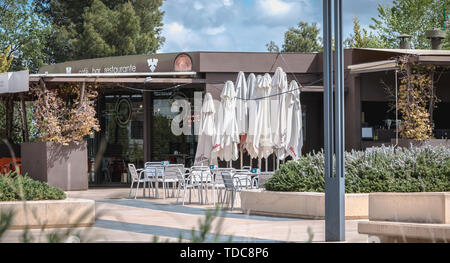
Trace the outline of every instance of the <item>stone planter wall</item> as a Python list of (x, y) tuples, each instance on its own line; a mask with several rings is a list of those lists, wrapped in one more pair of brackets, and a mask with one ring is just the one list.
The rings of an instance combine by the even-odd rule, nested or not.
[(369, 221), (358, 223), (358, 232), (361, 234), (367, 234), (372, 242), (391, 243), (428, 243), (443, 242), (447, 243), (450, 239), (450, 192), (430, 192), (428, 193), (373, 193), (369, 194)]
[(22, 173), (27, 175), (36, 180), (47, 182), (51, 185), (58, 187), (66, 191), (77, 190), (88, 190), (88, 172), (87, 149), (87, 143), (83, 142), (77, 145), (75, 143), (65, 146), (51, 142), (38, 142), (36, 143), (23, 143), (21, 146)]
[[(240, 195), (241, 197), (241, 207), (244, 213), (267, 215), (276, 216), (287, 217), (306, 218), (321, 219), (325, 218), (325, 197), (324, 193), (294, 192), (278, 192), (268, 191), (261, 189), (255, 190), (243, 190)], [(368, 194), (345, 194), (345, 209), (346, 219), (361, 219), (368, 218)]]
[(11, 225), (11, 229), (37, 228), (74, 227), (81, 227), (92, 226), (95, 221), (95, 201), (91, 200), (77, 199), (69, 199), (63, 200), (28, 201), (24, 202), (20, 201), (14, 201), (0, 202), (0, 210), (2, 213), (13, 210), (14, 214), (13, 220)]
[(369, 196), (369, 220), (374, 221), (409, 222), (418, 223), (427, 223), (450, 224), (450, 192), (438, 192), (434, 193), (371, 193)]

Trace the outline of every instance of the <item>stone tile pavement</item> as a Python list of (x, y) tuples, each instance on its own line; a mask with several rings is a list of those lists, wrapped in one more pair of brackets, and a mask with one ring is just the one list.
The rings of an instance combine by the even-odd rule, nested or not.
[[(93, 227), (77, 228), (73, 231), (81, 233), (82, 241), (87, 242), (152, 242), (155, 235), (162, 241), (178, 242), (180, 237), (185, 241), (190, 240), (192, 228), (198, 230), (199, 220), (203, 219), (206, 211), (214, 208), (213, 204), (203, 205), (199, 204), (197, 196), (193, 195), (193, 203), (184, 205), (176, 204), (176, 198), (157, 199), (153, 198), (142, 198), (142, 191), (140, 190), (138, 199), (128, 198), (129, 188), (96, 188), (86, 191), (77, 191), (67, 192), (68, 197), (96, 200), (96, 221)], [(232, 242), (305, 242), (311, 239), (307, 229), (311, 229), (313, 242), (324, 242), (324, 220), (313, 220), (260, 216), (243, 214), (239, 209), (240, 205), (238, 198), (233, 211), (224, 212), (214, 221), (212, 233), (208, 236), (208, 240), (212, 240), (220, 224), (220, 241), (227, 241), (231, 237)], [(367, 235), (357, 234), (357, 224), (359, 220), (346, 220), (346, 242), (368, 242)], [(32, 229), (30, 232), (35, 241), (46, 241), (45, 235), (55, 231), (63, 231), (67, 229), (49, 229), (42, 232), (38, 229)], [(18, 242), (23, 230), (8, 230), (0, 242)]]

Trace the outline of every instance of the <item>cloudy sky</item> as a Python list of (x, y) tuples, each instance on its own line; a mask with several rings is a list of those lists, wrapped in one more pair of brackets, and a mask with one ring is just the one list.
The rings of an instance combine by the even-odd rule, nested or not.
[[(266, 51), (265, 44), (272, 40), (281, 47), (284, 37), (284, 33), (289, 27), (294, 26), (300, 21), (311, 22), (317, 22), (320, 28), (322, 23), (322, 0), (166, 0), (161, 8), (165, 11), (163, 33), (166, 41), (160, 52), (199, 51)], [(352, 17), (356, 14), (359, 18), (362, 26), (368, 26), (371, 22), (371, 17), (376, 17), (378, 4), (387, 5), (393, 0), (343, 0), (344, 24), (344, 37), (348, 36), (352, 30)]]

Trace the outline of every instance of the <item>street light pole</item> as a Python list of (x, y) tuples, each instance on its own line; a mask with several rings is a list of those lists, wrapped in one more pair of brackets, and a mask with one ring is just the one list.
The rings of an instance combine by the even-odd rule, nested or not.
[[(344, 68), (342, 34), (342, 0), (323, 0), (323, 31), (324, 47), (323, 56), (324, 106), (324, 152), (325, 162), (324, 166), (325, 178), (325, 237), (326, 241), (345, 241), (345, 183), (344, 154), (344, 122)], [(333, 96), (333, 24), (334, 26), (335, 47), (334, 56), (334, 70), (335, 74), (334, 81), (335, 91)], [(336, 156), (335, 167), (333, 160), (334, 152)], [(334, 108), (333, 105), (333, 98), (334, 96)]]

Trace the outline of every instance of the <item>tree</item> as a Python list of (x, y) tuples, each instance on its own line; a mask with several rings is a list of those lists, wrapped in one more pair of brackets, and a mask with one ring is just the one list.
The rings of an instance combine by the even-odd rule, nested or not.
[(394, 0), (392, 6), (386, 5), (387, 6), (378, 5), (378, 18), (372, 18), (373, 23), (370, 27), (376, 31), (381, 41), (385, 44), (387, 48), (398, 48), (398, 36), (402, 34), (407, 34), (412, 36), (411, 43), (413, 48), (418, 49), (429, 49), (431, 46), (430, 42), (425, 35), (426, 31), (436, 28), (442, 28), (443, 18), (443, 8), (450, 6), (450, 0)]
[(316, 23), (309, 24), (305, 22), (299, 22), (297, 28), (291, 27), (289, 29), (285, 34), (284, 45), (283, 43), (282, 50), (284, 52), (317, 52), (322, 50), (321, 39), (319, 36), (320, 31)]
[(432, 114), (435, 107), (435, 103), (440, 101), (439, 100), (436, 95), (435, 87), (433, 77), (437, 67), (433, 65), (422, 65), (409, 62), (410, 58), (406, 56), (398, 58), (400, 78), (400, 84), (398, 92), (398, 109), (402, 117), (402, 122), (400, 128), (400, 134), (404, 139), (425, 140), (432, 138), (432, 125), (433, 121)]
[[(284, 39), (284, 43), (282, 46), (282, 52), (318, 52), (322, 50), (321, 39), (319, 36), (320, 31), (316, 23), (309, 24), (305, 22), (299, 22), (297, 28), (291, 27), (285, 32)], [(273, 41), (271, 41), (265, 45), (269, 52), (280, 52), (278, 45)]]
[(52, 32), (48, 38), (48, 52), (50, 56), (50, 63), (54, 63), (79, 59), (123, 55), (150, 53), (156, 52), (164, 42), (164, 38), (161, 36), (163, 11), (160, 10), (163, 0), (137, 0), (133, 1), (121, 0), (83, 0), (79, 1), (73, 0), (36, 0), (36, 10), (47, 18), (47, 22), (52, 25)]
[(46, 59), (46, 55), (44, 51), (46, 37), (50, 29), (43, 23), (43, 16), (34, 12), (32, 7), (27, 0), (2, 0), (0, 3), (0, 49), (3, 50), (10, 46), (8, 57), (13, 56), (15, 57), (10, 68), (13, 70), (29, 69), (31, 72), (35, 72), (43, 64)]
[(63, 145), (67, 145), (72, 142), (78, 143), (83, 141), (86, 135), (90, 135), (95, 131), (99, 131), (100, 127), (96, 116), (95, 103), (94, 99), (98, 96), (96, 84), (64, 84), (52, 89), (48, 89), (42, 79), (40, 84), (31, 86), (31, 91), (37, 99), (34, 107), (33, 116), (37, 127), (39, 131), (39, 140), (44, 142), (49, 141), (58, 143)]
[(270, 41), (270, 42), (266, 44), (266, 47), (269, 52), (279, 52), (280, 50), (278, 46), (274, 41)]
[(384, 43), (383, 43), (372, 33), (368, 33), (366, 29), (365, 28), (361, 28), (358, 17), (355, 15), (353, 18), (353, 34), (350, 34), (350, 35), (344, 42), (345, 47), (350, 48), (382, 48), (384, 47)]
[(9, 69), (13, 60), (13, 56), (9, 56), (10, 51), (11, 47), (12, 46), (8, 46), (7, 49), (6, 48), (1, 56), (0, 54), (0, 73), (7, 72)]

